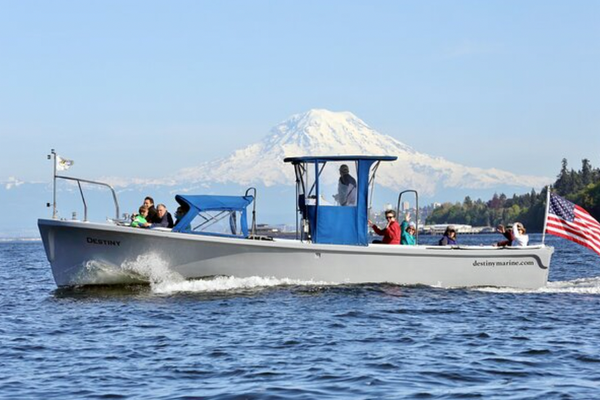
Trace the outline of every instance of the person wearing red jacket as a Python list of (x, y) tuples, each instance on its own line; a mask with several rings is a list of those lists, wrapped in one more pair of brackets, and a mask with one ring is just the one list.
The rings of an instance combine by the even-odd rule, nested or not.
[(385, 214), (387, 222), (386, 228), (381, 229), (376, 225), (369, 220), (369, 224), (375, 232), (377, 234), (383, 236), (382, 240), (376, 240), (372, 243), (395, 244), (400, 244), (401, 234), (400, 226), (396, 220), (396, 214), (394, 210), (388, 210)]

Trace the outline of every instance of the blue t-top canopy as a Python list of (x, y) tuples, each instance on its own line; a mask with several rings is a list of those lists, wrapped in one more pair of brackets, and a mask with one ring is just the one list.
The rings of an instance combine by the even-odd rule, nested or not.
[[(383, 161), (397, 161), (397, 156), (377, 155), (337, 155), (335, 156), (311, 156), (287, 157), (283, 161), (292, 163), (295, 167), (298, 196), (297, 204), (303, 220), (308, 222), (310, 233), (310, 239), (315, 243), (357, 245), (366, 246), (368, 242), (368, 211), (370, 172), (373, 165)], [(340, 176), (338, 186), (338, 194), (334, 197), (339, 206), (334, 206), (321, 197), (321, 191), (325, 184), (322, 172), (329, 163), (340, 166)], [(347, 164), (352, 164), (356, 177), (350, 176)], [(351, 201), (345, 196), (349, 193), (353, 193)], [(346, 201), (339, 201), (342, 197)]]
[(253, 200), (253, 196), (227, 196), (205, 195), (176, 195), (176, 201), (182, 205), (187, 205), (191, 208), (195, 208), (199, 211), (241, 211), (245, 210), (247, 206), (251, 204)]
[(311, 163), (325, 161), (358, 161), (362, 160), (379, 161), (393, 161), (397, 160), (397, 156), (377, 155), (366, 156), (364, 155), (340, 155), (336, 156), (310, 156), (290, 157), (284, 158), (284, 162), (298, 163), (307, 162)]
[(202, 195), (176, 195), (176, 201), (186, 209), (189, 209), (183, 217), (178, 220), (172, 231), (175, 232), (188, 232), (191, 222), (202, 212), (210, 211), (241, 212), (240, 226), (244, 236), (248, 236), (247, 219), (247, 206), (253, 202), (254, 196), (224, 196)]

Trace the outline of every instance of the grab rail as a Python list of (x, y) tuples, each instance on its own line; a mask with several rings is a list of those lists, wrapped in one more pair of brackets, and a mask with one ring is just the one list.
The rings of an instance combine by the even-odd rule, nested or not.
[(415, 225), (416, 237), (415, 235), (416, 243), (417, 245), (418, 243), (419, 231), (419, 207), (418, 192), (415, 190), (404, 190), (399, 194), (397, 206), (396, 211), (397, 216), (399, 216), (401, 200), (404, 193), (414, 193), (416, 198), (416, 213), (415, 218), (416, 220)]
[(55, 178), (58, 178), (67, 180), (76, 181), (77, 182), (84, 206), (84, 222), (87, 222), (87, 203), (85, 199), (81, 185), (81, 182), (91, 184), (108, 187), (111, 190), (116, 210), (116, 219), (119, 219), (120, 210), (118, 201), (116, 193), (113, 187), (107, 183), (78, 178), (58, 175), (55, 175)]

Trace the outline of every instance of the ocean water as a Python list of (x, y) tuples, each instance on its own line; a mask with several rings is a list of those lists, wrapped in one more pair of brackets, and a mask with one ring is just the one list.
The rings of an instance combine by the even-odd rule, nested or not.
[[(207, 281), (173, 281), (157, 272), (150, 286), (57, 290), (41, 243), (0, 243), (0, 398), (5, 399), (335, 399), (444, 399), (467, 398), (504, 399), (600, 399), (600, 257), (586, 249), (559, 238), (549, 237), (547, 243), (556, 247), (547, 288), (534, 291), (491, 288), (474, 290), (400, 286), (390, 284), (332, 285), (322, 282), (302, 282), (259, 277), (246, 279), (224, 278)], [(501, 237), (480, 235), (460, 238), (462, 243), (491, 243)], [(432, 242), (435, 238), (422, 237), (422, 242)]]

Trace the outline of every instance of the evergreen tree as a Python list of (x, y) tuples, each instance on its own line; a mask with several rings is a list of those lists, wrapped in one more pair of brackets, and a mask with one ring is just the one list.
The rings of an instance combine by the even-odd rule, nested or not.
[(593, 169), (591, 165), (590, 160), (586, 159), (582, 159), (581, 180), (581, 184), (585, 187), (592, 183), (593, 181)]
[(568, 162), (566, 158), (563, 158), (561, 164), (562, 164), (560, 172), (554, 185), (555, 190), (561, 195), (563, 195), (568, 192), (568, 186), (570, 186), (569, 177), (570, 179), (568, 168)]
[(471, 196), (466, 196), (463, 203), (465, 207), (470, 208), (474, 207), (473, 206), (473, 203), (470, 197)]
[(584, 185), (583, 185), (581, 176), (579, 173), (572, 169), (569, 174), (570, 185), (567, 188), (567, 192), (564, 194), (567, 195), (578, 192), (583, 189)]
[[(530, 193), (519, 195), (514, 194), (509, 200), (504, 193), (494, 193), (492, 199), (485, 201), (478, 199), (473, 201), (470, 196), (466, 196), (463, 202), (454, 204), (446, 203), (432, 212), (427, 219), (427, 224), (445, 223), (469, 224), (475, 226), (495, 226), (500, 223), (507, 224), (517, 221), (523, 222), (530, 232), (542, 231), (546, 207), (547, 187), (544, 187), (538, 194), (533, 188)], [(562, 159), (561, 169), (554, 184), (554, 189), (558, 194), (583, 207), (596, 219), (600, 221), (600, 169), (594, 169), (588, 159), (582, 160), (582, 167), (579, 172), (568, 168), (567, 159)]]
[(530, 203), (525, 206), (529, 207), (533, 206), (535, 204), (537, 197), (535, 190), (535, 189), (532, 188), (530, 195), (529, 202)]

